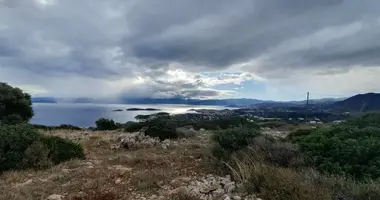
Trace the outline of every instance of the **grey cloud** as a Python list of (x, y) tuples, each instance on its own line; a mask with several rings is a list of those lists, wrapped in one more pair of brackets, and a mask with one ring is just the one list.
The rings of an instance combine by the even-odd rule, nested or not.
[[(290, 38), (305, 35), (326, 26), (332, 25), (350, 20), (351, 16), (347, 15), (338, 20), (330, 18), (334, 13), (323, 10), (328, 9), (334, 12), (339, 11), (339, 6), (344, 1), (317, 1), (313, 2), (307, 1), (259, 1), (238, 1), (234, 4), (224, 1), (218, 2), (217, 6), (213, 5), (208, 9), (206, 14), (202, 13), (194, 17), (192, 21), (188, 22), (188, 17), (179, 26), (177, 23), (167, 24), (165, 29), (154, 27), (147, 32), (151, 35), (144, 34), (142, 38), (137, 39), (133, 36), (132, 49), (136, 56), (143, 58), (147, 58), (160, 60), (186, 62), (198, 65), (206, 65), (210, 67), (222, 68), (232, 64), (252, 59), (261, 55), (267, 50)], [(141, 25), (133, 28), (147, 30), (145, 25), (161, 19), (159, 16), (157, 19), (143, 18), (137, 22)], [(165, 20), (167, 13), (162, 11), (163, 18)], [(193, 4), (199, 5), (199, 1), (193, 1)], [(135, 15), (145, 15), (143, 11)], [(182, 9), (174, 7), (170, 7), (170, 9)], [(181, 19), (181, 17), (176, 17), (176, 20)], [(158, 7), (159, 13), (161, 7)], [(193, 8), (190, 6), (189, 11)]]
[[(238, 70), (267, 74), (273, 71), (323, 67), (347, 69), (351, 66), (380, 66), (380, 42), (378, 38), (380, 32), (380, 14), (378, 10), (380, 4), (378, 0), (359, 1), (355, 0), (320, 0), (316, 1), (296, 0), (237, 0), (232, 2), (228, 0), (164, 0), (160, 1), (124, 0), (56, 0), (46, 5), (38, 4), (36, 0), (5, 0), (6, 4), (0, 5), (0, 68), (23, 70), (46, 76), (64, 77), (73, 75), (108, 80), (136, 77), (150, 77), (154, 82), (144, 87), (148, 94), (164, 94), (190, 96), (202, 95), (207, 96), (217, 95), (217, 91), (199, 89), (206, 84), (197, 79), (194, 83), (180, 82), (169, 83), (161, 80), (168, 69), (181, 68), (186, 71), (198, 72), (228, 69), (234, 64), (239, 64), (256, 60), (257, 66), (247, 65)], [(26, 75), (22, 78), (32, 83), (37, 82)], [(173, 67), (171, 63), (180, 63)], [(350, 28), (355, 23), (360, 25)], [(345, 70), (331, 70), (337, 72)], [(338, 33), (343, 30), (347, 32)]]
[(214, 97), (220, 95), (220, 92), (215, 90), (185, 90), (180, 92), (182, 97), (188, 97), (186, 98), (193, 97)]
[(159, 98), (200, 98), (219, 97), (222, 93), (222, 91), (207, 89), (200, 88), (196, 86), (189, 83), (172, 82), (158, 81), (156, 80), (147, 84), (141, 85), (136, 86), (126, 91), (121, 93), (121, 98), (144, 98), (148, 97)]

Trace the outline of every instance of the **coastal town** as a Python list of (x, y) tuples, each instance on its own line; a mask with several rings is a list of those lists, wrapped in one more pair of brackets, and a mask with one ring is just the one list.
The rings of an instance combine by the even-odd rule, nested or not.
[[(215, 109), (190, 109), (185, 113), (172, 115), (172, 117), (178, 120), (203, 121), (212, 120), (227, 119), (233, 117), (245, 117), (252, 120), (257, 121), (286, 121), (289, 123), (320, 124), (329, 123), (338, 124), (343, 122), (351, 115), (350, 112), (336, 112), (313, 107), (307, 108), (299, 106), (280, 107), (266, 106), (256, 106), (258, 107), (235, 108), (223, 109), (219, 110)], [(157, 117), (167, 116), (171, 115), (169, 113), (159, 112), (160, 113), (149, 115), (139, 115), (135, 117), (140, 121), (145, 121), (150, 120)]]

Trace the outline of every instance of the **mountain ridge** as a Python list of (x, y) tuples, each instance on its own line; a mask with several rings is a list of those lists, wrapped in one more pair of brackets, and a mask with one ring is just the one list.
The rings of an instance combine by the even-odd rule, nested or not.
[(380, 93), (375, 93), (371, 92), (371, 93), (358, 94), (341, 101), (336, 102), (332, 104), (329, 106), (331, 109), (348, 111), (355, 112), (361, 112), (376, 111), (380, 111)]
[[(299, 101), (285, 101), (265, 100), (246, 98), (240, 98), (218, 99), (194, 99), (172, 98), (161, 98), (163, 99), (155, 98), (144, 98), (126, 99), (116, 100), (89, 98), (74, 98), (66, 99), (50, 97), (32, 97), (32, 102), (37, 103), (90, 103), (109, 103), (132, 104), (177, 104), (200, 105), (215, 105), (232, 106), (230, 107), (239, 106), (247, 106), (252, 105), (269, 103), (280, 104), (305, 104), (306, 102), (305, 100)], [(313, 99), (309, 102), (326, 102), (325, 99)], [(333, 100), (332, 98), (329, 98), (329, 102), (334, 102), (338, 100), (338, 99)]]

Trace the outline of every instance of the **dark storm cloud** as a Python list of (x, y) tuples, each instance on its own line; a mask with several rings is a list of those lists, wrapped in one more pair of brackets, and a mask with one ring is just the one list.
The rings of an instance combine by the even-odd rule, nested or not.
[[(351, 8), (339, 0), (333, 1), (289, 1), (258, 0), (256, 1), (237, 1), (233, 4), (226, 1), (222, 1), (208, 8), (209, 5), (202, 6), (203, 10), (193, 14), (193, 18), (189, 21), (188, 13), (195, 7), (200, 5), (200, 1), (195, 1), (190, 5), (185, 4), (186, 8), (181, 7), (181, 4), (168, 7), (164, 4), (147, 6), (137, 10), (129, 15), (142, 16), (133, 27), (139, 33), (146, 33), (125, 40), (132, 46), (129, 46), (137, 57), (151, 59), (170, 61), (186, 62), (197, 65), (204, 65), (217, 68), (226, 67), (231, 64), (242, 62), (258, 57), (271, 48), (276, 46), (282, 42), (292, 38), (308, 35), (322, 28), (350, 22), (367, 13), (359, 12), (353, 13), (349, 12), (357, 5), (352, 1), (346, 4), (351, 4)], [(185, 10), (184, 14), (175, 17), (173, 22), (162, 24), (160, 20), (170, 18), (171, 12), (167, 10)], [(154, 17), (148, 17), (152, 7), (156, 8)], [(336, 13), (343, 9), (347, 9), (347, 13)], [(150, 24), (161, 24), (155, 26)]]
[[(200, 0), (186, 1), (169, 0), (161, 1), (122, 1), (118, 0), (100, 1), (51, 1), (53, 5), (40, 6), (36, 3), (23, 6), (27, 1), (18, 0), (19, 3), (13, 3), (16, 13), (12, 13), (11, 9), (5, 10), (3, 23), (11, 27), (7, 32), (0, 34), (10, 37), (12, 42), (8, 46), (17, 45), (21, 48), (29, 48), (34, 45), (44, 46), (44, 40), (58, 41), (74, 50), (65, 56), (62, 65), (66, 64), (70, 66), (78, 64), (79, 69), (67, 71), (92, 75), (99, 72), (94, 68), (101, 68), (100, 74), (112, 74), (109, 69), (103, 67), (104, 63), (90, 56), (94, 48), (106, 48), (110, 46), (120, 46), (126, 54), (124, 58), (132, 57), (146, 67), (157, 68), (157, 63), (180, 62), (206, 66), (211, 68), (222, 68), (232, 64), (247, 61), (263, 55), (286, 40), (311, 34), (321, 29), (363, 20), (374, 19), (379, 16), (377, 9), (380, 3), (374, 0), (361, 1), (347, 0), (323, 0), (315, 1), (293, 0), (238, 0), (233, 2), (225, 0), (201, 1)], [(305, 64), (311, 63), (323, 63), (324, 53), (309, 47), (310, 54), (303, 56)], [(373, 43), (361, 47), (357, 52), (366, 52), (373, 48)], [(65, 70), (64, 66), (57, 63), (57, 67), (48, 67), (54, 70)], [(334, 63), (339, 64), (340, 56), (330, 56)], [(40, 34), (40, 41), (36, 40), (33, 34)], [(362, 58), (357, 60), (351, 59), (356, 64), (360, 64)], [(21, 59), (27, 59), (34, 63), (33, 58), (27, 57)], [(40, 63), (41, 68), (46, 71), (44, 64)], [(367, 57), (377, 60), (376, 55)], [(360, 37), (361, 33), (351, 37)], [(367, 61), (378, 65), (378, 62)], [(343, 46), (346, 44), (342, 43), (337, 45)], [(112, 15), (118, 16), (115, 20)], [(346, 59), (341, 60), (346, 64)]]
[[(380, 42), (378, 38), (380, 34), (380, 0), (320, 0), (316, 1), (296, 0), (208, 0), (170, 0), (154, 1), (132, 0), (43, 0), (4, 0), (5, 4), (0, 5), (0, 73), (2, 68), (8, 70), (22, 70), (41, 75), (63, 77), (73, 75), (108, 80), (115, 80), (119, 78), (150, 77), (154, 83), (149, 86), (151, 93), (155, 92), (189, 96), (198, 95), (217, 95), (215, 91), (205, 89), (201, 79), (196, 82), (166, 82), (161, 79), (167, 71), (175, 68), (197, 73), (207, 71), (230, 69), (232, 64), (253, 63), (245, 65), (238, 70), (264, 74), (281, 69), (303, 69), (323, 67), (336, 68), (348, 68), (352, 66), (380, 66), (379, 54)], [(34, 84), (31, 76), (21, 78)], [(19, 79), (19, 77), (10, 77), (8, 81)], [(345, 70), (331, 70), (335, 73)]]

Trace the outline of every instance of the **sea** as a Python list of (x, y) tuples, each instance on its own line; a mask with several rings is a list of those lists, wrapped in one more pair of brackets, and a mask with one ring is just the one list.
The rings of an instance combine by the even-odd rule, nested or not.
[[(171, 114), (177, 114), (191, 112), (190, 109), (225, 109), (225, 106), (212, 106), (196, 105), (174, 104), (146, 104), (142, 105), (128, 104), (104, 104), (82, 103), (33, 103), (33, 107), (35, 115), (31, 120), (31, 124), (37, 124), (49, 126), (57, 126), (63, 124), (68, 124), (81, 127), (95, 127), (95, 121), (100, 118), (112, 119), (116, 122), (120, 123), (124, 123), (128, 121), (136, 121), (135, 116), (142, 114), (144, 115), (157, 113), (158, 112), (167, 112)], [(129, 108), (150, 108), (161, 109), (158, 111), (125, 111)], [(113, 111), (117, 109), (121, 109), (124, 111)]]

